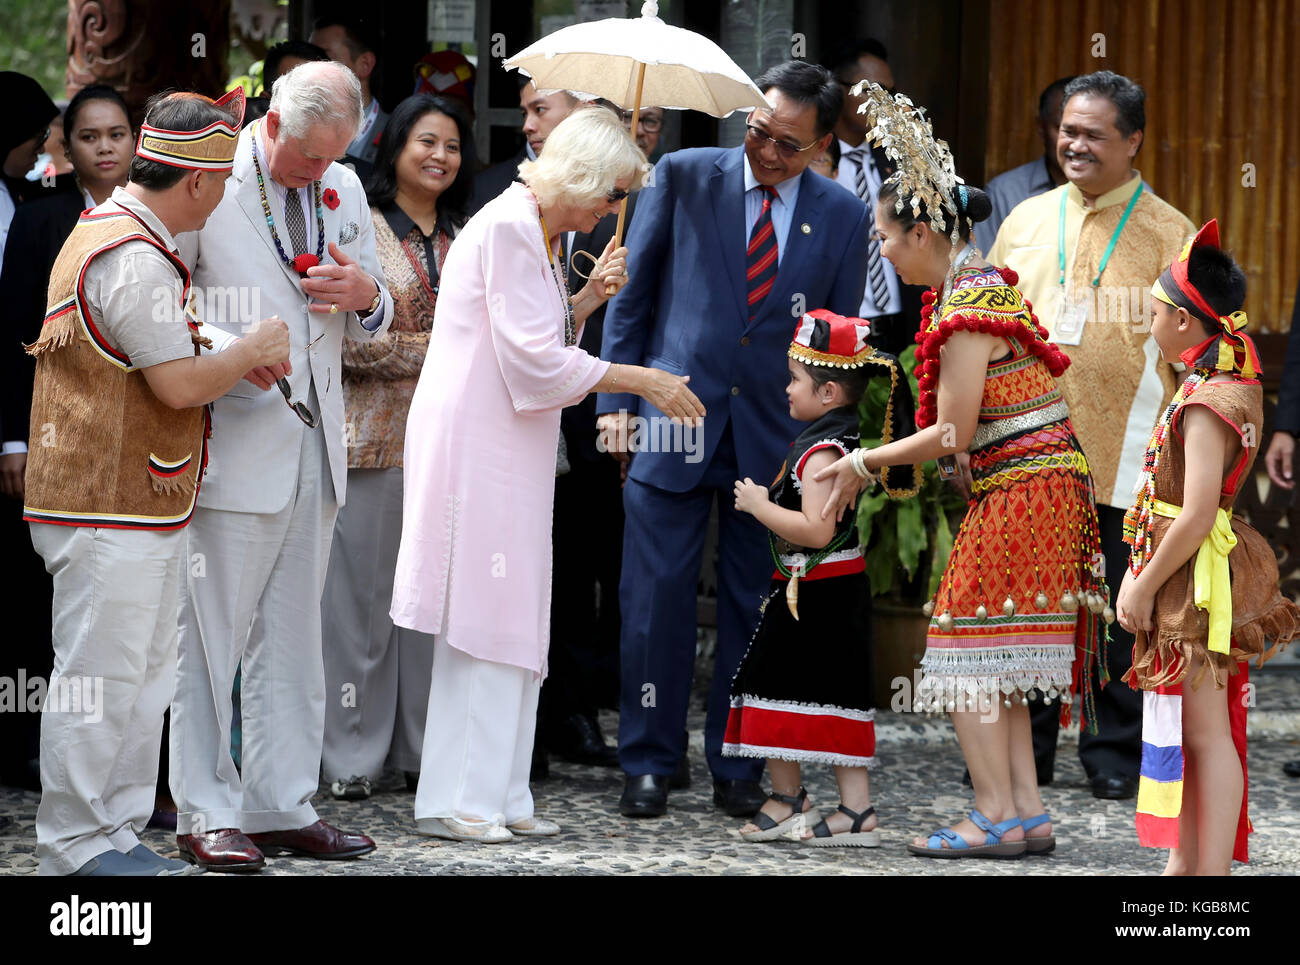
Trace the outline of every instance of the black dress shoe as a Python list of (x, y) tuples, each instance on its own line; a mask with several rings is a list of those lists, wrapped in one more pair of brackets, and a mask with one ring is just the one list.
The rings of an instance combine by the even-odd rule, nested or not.
[(684, 751), (668, 780), (668, 786), (670, 790), (681, 790), (691, 786), (690, 763), (688, 754)]
[(619, 802), (619, 811), (624, 817), (648, 817), (661, 816), (666, 813), (669, 784), (669, 777), (662, 775), (645, 774), (627, 776), (625, 787)]
[(731, 817), (752, 817), (760, 809), (766, 798), (758, 782), (751, 781), (714, 779), (713, 803)]
[(1296, 760), (1285, 762), (1282, 766), (1283, 771), (1287, 776), (1300, 778), (1300, 760)]
[(1093, 796), (1100, 799), (1121, 800), (1132, 798), (1136, 796), (1138, 784), (1137, 780), (1113, 773), (1099, 773), (1091, 778), (1091, 787)]
[(404, 771), (405, 788), (409, 792), (414, 793), (418, 790), (419, 773), (410, 771)]
[(596, 718), (590, 715), (578, 713), (567, 718), (558, 725), (548, 729), (545, 741), (546, 750), (569, 762), (591, 766), (618, 767), (617, 749), (605, 743)]

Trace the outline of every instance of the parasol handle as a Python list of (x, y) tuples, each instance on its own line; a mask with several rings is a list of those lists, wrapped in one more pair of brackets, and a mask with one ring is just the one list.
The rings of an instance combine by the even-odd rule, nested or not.
[[(638, 124), (646, 65), (642, 61), (638, 66), (637, 83), (633, 111), (629, 133), (629, 137), (635, 142)], [(627, 210), (627, 198), (624, 198), (620, 206), (614, 239), (614, 249), (620, 247), (622, 242)], [(609, 283), (606, 288), (606, 296), (613, 295), (617, 288)]]

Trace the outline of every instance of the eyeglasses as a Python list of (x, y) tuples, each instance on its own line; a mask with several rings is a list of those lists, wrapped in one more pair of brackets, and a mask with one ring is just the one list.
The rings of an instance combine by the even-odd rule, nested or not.
[(607, 202), (611, 204), (620, 202), (629, 196), (629, 192), (627, 189), (615, 188), (605, 194)]
[(282, 377), (276, 380), (276, 384), (285, 398), (286, 402), (304, 424), (311, 428), (316, 428), (319, 423), (318, 417), (312, 413), (304, 402), (293, 402), (291, 386), (286, 378)]
[(747, 138), (758, 147), (762, 147), (765, 142), (771, 142), (776, 148), (780, 155), (788, 159), (798, 154), (809, 150), (815, 146), (820, 139), (816, 139), (805, 146), (800, 147), (790, 142), (774, 138), (758, 127), (746, 123)]
[[(643, 129), (648, 133), (653, 133), (657, 132), (661, 129), (663, 121), (663, 117), (656, 115), (648, 115), (643, 113), (638, 116), (638, 127)], [(633, 114), (633, 111), (625, 110), (621, 112), (622, 122), (626, 127), (630, 127)]]

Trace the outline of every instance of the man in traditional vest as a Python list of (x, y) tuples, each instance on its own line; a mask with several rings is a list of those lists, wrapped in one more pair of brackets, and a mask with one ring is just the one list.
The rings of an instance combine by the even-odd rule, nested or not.
[[(275, 80), (268, 114), (242, 131), (226, 193), (204, 229), (177, 240), (183, 257), (205, 292), (237, 292), (240, 314), (274, 312), (290, 325), (290, 373), (281, 383), (292, 408), (276, 395), (239, 385), (214, 404), (214, 418), (224, 431), (213, 440), (209, 471), (189, 535), (189, 552), (203, 563), (189, 570), (183, 595), (176, 697), (172, 707), (170, 784), (177, 808), (180, 854), (209, 870), (248, 871), (263, 867), (265, 853), (332, 859), (357, 857), (375, 849), (369, 836), (341, 832), (319, 819), (310, 801), (318, 789), (326, 700), (350, 700), (349, 688), (326, 695), (320, 605), (335, 519), (346, 497), (348, 429), (343, 422), (342, 338), (369, 341), (386, 331), (394, 312), (376, 253), (374, 223), (357, 175), (332, 159), (342, 156), (361, 123), (362, 90), (350, 70), (335, 62), (309, 62)], [(241, 663), (242, 758), (238, 771), (231, 756), (232, 682)], [(244, 319), (212, 318), (212, 327), (237, 332)]]
[(220, 354), (200, 351), (212, 344), (199, 334), (187, 272), (172, 236), (200, 228), (222, 197), (244, 108), (242, 90), (215, 101), (190, 93), (167, 94), (150, 103), (126, 187), (80, 218), (51, 272), (44, 328), (28, 352), (37, 358), (31, 424), (35, 429), (26, 474), (24, 517), (54, 582), (53, 626), (54, 666), (43, 713), (40, 751), (43, 792), (35, 823), (41, 875), (150, 876), (189, 873), (189, 864), (155, 854), (137, 838), (153, 811), (163, 719), (175, 686), (180, 589), (184, 580), (186, 533), (205, 468), (211, 424), (208, 406), (251, 371), (289, 360), (288, 328), (278, 319), (261, 320), (241, 339), (218, 333)]

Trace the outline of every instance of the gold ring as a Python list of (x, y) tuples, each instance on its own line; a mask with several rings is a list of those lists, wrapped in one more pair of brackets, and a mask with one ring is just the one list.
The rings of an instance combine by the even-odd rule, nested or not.
[(339, 311), (337, 303), (331, 303), (329, 310), (330, 314), (335, 314)]

